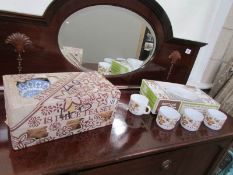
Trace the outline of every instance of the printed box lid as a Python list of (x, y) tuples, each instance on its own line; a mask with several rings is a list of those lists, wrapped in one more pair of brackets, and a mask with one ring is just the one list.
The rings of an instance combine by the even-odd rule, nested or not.
[[(6, 104), (6, 109), (8, 124), (11, 129), (17, 127), (26, 121), (38, 111), (44, 112), (46, 114), (56, 109), (56, 104), (59, 109), (62, 104), (62, 107), (65, 111), (72, 111), (74, 107), (78, 105), (79, 107), (86, 108), (88, 107), (87, 104), (92, 104), (93, 101), (103, 104), (114, 104), (116, 103), (110, 100), (115, 100), (120, 98), (120, 91), (106, 79), (101, 75), (96, 72), (70, 72), (66, 73), (56, 73), (34, 74), (7, 75), (3, 76), (4, 86), (4, 93)], [(48, 79), (50, 83), (49, 87), (37, 95), (33, 97), (28, 98), (21, 95), (19, 90), (17, 86), (20, 82), (26, 82), (34, 79)], [(48, 106), (52, 103), (54, 108), (42, 109), (42, 107)], [(27, 84), (27, 86), (37, 86), (33, 84)], [(25, 87), (21, 87), (22, 89)]]
[(212, 98), (201, 90), (192, 86), (185, 85), (173, 83), (157, 81), (149, 80), (145, 80), (148, 85), (153, 92), (155, 94), (156, 94), (159, 99), (168, 100), (173, 100), (192, 103), (205, 104), (209, 104), (219, 106), (221, 105)]

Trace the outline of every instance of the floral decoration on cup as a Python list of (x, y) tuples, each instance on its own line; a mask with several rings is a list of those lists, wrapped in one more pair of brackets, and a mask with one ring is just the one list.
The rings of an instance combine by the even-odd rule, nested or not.
[(150, 106), (148, 106), (148, 104), (149, 100), (145, 96), (138, 94), (132, 94), (130, 98), (129, 106), (129, 110), (132, 114), (137, 115), (149, 114), (151, 110)]
[(181, 118), (181, 119), (180, 123), (182, 127), (190, 131), (197, 131), (199, 128), (201, 124), (204, 119), (204, 117), (202, 113), (194, 109), (190, 108), (186, 108), (185, 110), (184, 108), (184, 112)]
[(160, 107), (160, 108), (156, 119), (157, 125), (166, 130), (170, 130), (174, 128), (176, 124), (179, 120), (180, 119), (180, 115), (179, 112), (172, 108), (167, 106), (164, 106)]
[(224, 113), (218, 110), (214, 109), (208, 109), (204, 120), (204, 124), (211, 129), (216, 130), (220, 130), (225, 122), (227, 118), (227, 117)]

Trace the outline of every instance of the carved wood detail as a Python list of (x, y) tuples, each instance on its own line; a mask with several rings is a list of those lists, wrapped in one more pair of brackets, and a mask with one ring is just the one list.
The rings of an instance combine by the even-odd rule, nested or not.
[(9, 36), (6, 38), (5, 43), (7, 44), (11, 44), (15, 49), (16, 54), (17, 52), (18, 69), (18, 73), (21, 73), (23, 68), (22, 65), (22, 61), (23, 61), (22, 57), (22, 53), (24, 53), (26, 48), (27, 47), (32, 45), (32, 42), (29, 37), (24, 34), (20, 33), (16, 32), (18, 33), (13, 33)]
[(170, 54), (168, 58), (171, 60), (171, 64), (168, 72), (167, 77), (166, 79), (169, 80), (170, 76), (171, 75), (174, 68), (174, 66), (177, 62), (177, 61), (181, 60), (182, 57), (181, 56), (180, 52), (176, 50), (174, 51)]

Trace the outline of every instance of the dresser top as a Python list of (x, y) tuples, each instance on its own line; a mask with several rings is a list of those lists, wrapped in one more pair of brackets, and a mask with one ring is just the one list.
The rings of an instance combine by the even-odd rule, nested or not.
[(122, 91), (122, 95), (113, 124), (105, 127), (89, 131), (65, 138), (27, 148), (22, 150), (16, 151), (12, 150), (9, 138), (7, 125), (4, 123), (5, 119), (4, 99), (2, 91), (0, 94), (0, 167), (1, 173), (5, 175), (12, 174), (22, 175), (33, 174), (61, 173), (74, 170), (78, 170), (100, 166), (148, 155), (150, 154), (172, 150), (201, 143), (215, 141), (227, 137), (233, 137), (233, 118), (229, 117), (223, 127), (220, 131), (213, 131), (203, 125), (200, 128), (197, 132), (191, 132), (184, 129), (179, 125), (171, 131), (166, 131), (158, 127), (155, 120), (156, 115), (146, 115), (137, 117), (128, 112), (127, 109), (130, 94), (138, 92), (136, 91)]

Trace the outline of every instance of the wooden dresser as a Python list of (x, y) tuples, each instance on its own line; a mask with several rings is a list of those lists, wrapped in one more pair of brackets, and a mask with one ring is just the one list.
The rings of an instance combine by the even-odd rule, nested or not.
[(0, 174), (5, 175), (65, 174), (71, 173), (81, 175), (140, 175), (204, 175), (211, 174), (214, 170), (233, 140), (233, 118), (229, 117), (223, 128), (219, 131), (213, 131), (202, 125), (198, 132), (188, 132), (179, 125), (173, 131), (166, 131), (158, 127), (155, 121), (156, 115), (147, 115), (140, 117), (133, 116), (127, 110), (127, 106), (130, 94), (136, 92), (130, 91), (122, 91), (122, 95), (119, 107), (113, 125), (90, 131), (69, 137), (31, 147), (18, 151), (13, 151), (9, 139), (7, 126), (4, 122), (5, 116), (3, 93), (0, 93), (0, 99), (1, 103), (0, 108)]
[[(230, 116), (221, 131), (213, 131), (202, 125), (198, 132), (188, 132), (179, 125), (173, 131), (166, 131), (158, 127), (155, 121), (157, 115), (146, 115), (139, 117), (134, 116), (127, 111), (127, 107), (130, 94), (138, 91), (122, 90), (122, 96), (113, 125), (101, 128), (65, 138), (17, 151), (12, 150), (7, 126), (5, 122), (5, 113), (3, 92), (0, 90), (0, 175), (26, 175), (51, 174), (106, 175), (203, 175), (211, 174), (233, 141), (233, 120)], [(123, 1), (115, 0), (54, 0), (49, 6), (42, 16), (37, 16), (0, 11), (0, 76), (7, 74), (15, 74), (21, 71), (25, 73), (63, 72), (84, 71), (88, 68), (93, 68), (93, 65), (80, 65), (75, 67), (63, 56), (58, 42), (60, 29), (63, 24), (67, 20), (69, 16), (86, 8), (97, 6), (106, 6), (122, 8), (134, 13), (147, 22), (156, 35), (155, 50), (148, 58), (143, 66), (129, 73), (106, 77), (115, 85), (121, 85), (126, 88), (140, 85), (142, 79), (147, 79), (186, 84), (200, 48), (207, 44), (174, 37), (171, 23), (166, 12), (158, 2), (153, 0), (127, 0)], [(0, 89), (3, 89), (2, 81), (0, 77)], [(23, 138), (19, 138), (18, 142), (22, 141)]]

